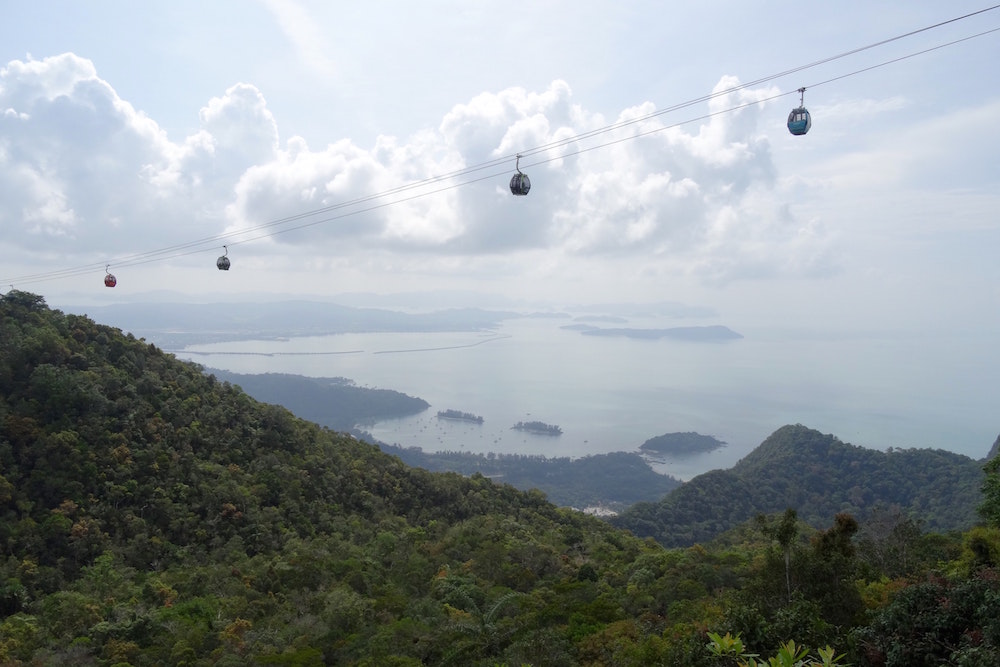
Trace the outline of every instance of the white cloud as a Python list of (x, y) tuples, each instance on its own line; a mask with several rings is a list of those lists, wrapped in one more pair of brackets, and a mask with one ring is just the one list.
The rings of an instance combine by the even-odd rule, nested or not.
[[(7, 241), (100, 261), (112, 254), (143, 252), (222, 234), (232, 243), (255, 241), (244, 254), (286, 253), (299, 262), (378, 255), (399, 266), (407, 255), (419, 257), (424, 273), (448, 275), (496, 256), (538, 264), (538, 254), (565, 263), (581, 257), (631, 257), (633, 263), (718, 284), (744, 277), (815, 275), (831, 270), (830, 240), (821, 223), (796, 221), (780, 197), (768, 138), (759, 125), (766, 108), (756, 105), (684, 125), (677, 122), (704, 114), (704, 109), (660, 115), (650, 102), (621, 110), (612, 132), (604, 118), (574, 102), (570, 85), (557, 79), (539, 93), (517, 87), (480, 94), (446, 112), (439, 126), (402, 138), (381, 135), (370, 148), (345, 139), (316, 150), (296, 136), (280, 146), (278, 124), (261, 91), (247, 83), (236, 84), (200, 109), (201, 130), (175, 144), (154, 122), (123, 101), (87, 60), (68, 54), (40, 61), (12, 62), (2, 72), (0, 108), (14, 110), (0, 116), (0, 167), (6, 184), (3, 234)], [(513, 163), (454, 179), (424, 181), (537, 147), (554, 147), (524, 157), (522, 167), (535, 184), (528, 198), (515, 198), (506, 190)], [(709, 111), (721, 112), (774, 94), (770, 89), (743, 89), (712, 100)], [(715, 90), (738, 87), (736, 78), (724, 77)]]
[(263, 94), (253, 86), (248, 84), (238, 84), (228, 89), (224, 96), (211, 99), (199, 114), (203, 129), (211, 136), (218, 153), (226, 155), (232, 160), (238, 160), (237, 166), (243, 169), (273, 158), (278, 147), (278, 134), (277, 123), (268, 109)]
[(0, 116), (0, 181), (6, 205), (0, 213), (3, 233), (17, 237), (27, 250), (51, 249), (78, 260), (90, 254), (101, 258), (156, 249), (221, 232), (224, 221), (223, 212), (238, 178), (253, 164), (274, 159), (278, 131), (260, 92), (248, 85), (233, 86), (221, 97), (210, 100), (200, 115), (204, 129), (179, 144), (170, 142), (156, 123), (120, 98), (111, 86), (98, 77), (92, 63), (70, 53), (37, 61), (13, 61), (0, 72), (0, 107), (14, 110)]

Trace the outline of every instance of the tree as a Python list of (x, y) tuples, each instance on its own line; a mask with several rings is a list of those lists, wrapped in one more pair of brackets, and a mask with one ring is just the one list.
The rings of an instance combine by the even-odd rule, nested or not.
[(811, 554), (806, 564), (806, 574), (803, 580), (803, 591), (807, 598), (818, 604), (826, 621), (841, 627), (850, 627), (863, 609), (863, 604), (855, 582), (859, 565), (855, 555), (855, 548), (852, 540), (859, 528), (857, 521), (849, 513), (838, 513), (835, 518), (833, 527), (819, 533), (813, 538)]
[(919, 557), (921, 533), (920, 522), (904, 514), (899, 507), (886, 508), (880, 506), (873, 510), (859, 531), (857, 538), (857, 546), (859, 555), (867, 564), (875, 576), (883, 575), (892, 578), (904, 576), (910, 573), (920, 561)]
[(791, 559), (794, 542), (798, 535), (797, 514), (794, 509), (787, 508), (780, 521), (773, 523), (764, 515), (758, 515), (756, 520), (763, 534), (770, 539), (778, 542), (784, 556), (786, 593), (790, 602), (792, 597), (791, 570)]
[(1000, 527), (1000, 456), (994, 456), (982, 467), (986, 475), (981, 487), (983, 499), (978, 509), (981, 516), (994, 527)]
[(938, 665), (1000, 665), (1000, 585), (993, 570), (983, 570), (968, 578), (960, 577), (953, 580), (937, 577), (908, 586), (897, 593), (889, 605), (879, 611), (868, 625), (856, 629), (854, 633), (869, 664), (887, 667), (930, 667)]

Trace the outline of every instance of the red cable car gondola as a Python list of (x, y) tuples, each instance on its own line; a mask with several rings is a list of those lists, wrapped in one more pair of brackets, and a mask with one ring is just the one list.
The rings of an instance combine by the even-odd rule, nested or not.
[(106, 268), (106, 275), (104, 279), (104, 283), (106, 287), (112, 288), (116, 286), (117, 281), (114, 275), (109, 272), (109, 264)]

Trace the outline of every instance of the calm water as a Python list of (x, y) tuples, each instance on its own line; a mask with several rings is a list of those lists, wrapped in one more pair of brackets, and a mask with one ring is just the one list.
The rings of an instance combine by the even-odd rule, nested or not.
[[(931, 447), (947, 449), (979, 458), (984, 457), (1000, 429), (996, 377), (1000, 377), (1000, 363), (989, 336), (958, 341), (818, 335), (807, 332), (741, 331), (745, 339), (720, 344), (593, 337), (562, 328), (568, 320), (510, 320), (495, 332), (346, 334), (275, 341), (249, 341), (193, 346), (177, 355), (208, 366), (244, 373), (282, 372), (321, 377), (348, 377), (361, 386), (397, 390), (429, 401), (430, 409), (410, 418), (384, 421), (366, 429), (381, 440), (431, 451), (452, 450), (574, 456), (636, 449), (649, 437), (676, 431), (697, 431), (729, 443), (723, 450), (693, 459), (667, 462), (658, 468), (685, 479), (711, 468), (729, 467), (780, 426), (797, 422), (865, 447)], [(564, 433), (557, 437), (533, 435), (510, 429), (515, 422), (533, 420), (560, 425)], [(483, 425), (436, 419), (436, 411), (450, 408), (483, 416)], [(673, 326), (677, 323), (636, 322), (629, 326), (648, 328)]]

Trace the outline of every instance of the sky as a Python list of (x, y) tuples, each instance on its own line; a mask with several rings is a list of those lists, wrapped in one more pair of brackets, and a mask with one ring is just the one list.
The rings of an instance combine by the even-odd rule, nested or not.
[[(823, 3), (708, 1), (699, 3), (544, 1), (522, 4), (457, 1), (333, 3), (319, 0), (0, 2), (0, 292), (12, 287), (42, 294), (51, 305), (140, 300), (161, 289), (192, 299), (283, 298), (450, 290), (484, 294), (481, 303), (568, 304), (669, 301), (707, 309), (716, 321), (738, 329), (744, 326), (1000, 332), (1000, 162), (999, 32), (973, 36), (1000, 27), (1000, 8), (953, 20), (991, 6), (988, 2), (858, 1)], [(784, 123), (802, 88), (814, 122), (807, 136), (790, 136)], [(517, 165), (533, 182), (529, 196), (513, 197), (507, 185)], [(102, 286), (105, 267), (119, 279), (113, 291)], [(232, 270), (217, 271), (214, 259), (226, 251)]]

